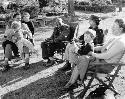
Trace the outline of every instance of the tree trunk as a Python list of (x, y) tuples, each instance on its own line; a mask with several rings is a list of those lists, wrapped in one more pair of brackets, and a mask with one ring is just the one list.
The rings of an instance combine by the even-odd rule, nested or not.
[(70, 22), (74, 22), (76, 20), (75, 16), (74, 7), (74, 0), (68, 0), (68, 14), (70, 17)]
[(74, 16), (74, 0), (68, 0), (68, 13), (70, 16)]
[(119, 12), (123, 11), (122, 10), (122, 0), (119, 0)]

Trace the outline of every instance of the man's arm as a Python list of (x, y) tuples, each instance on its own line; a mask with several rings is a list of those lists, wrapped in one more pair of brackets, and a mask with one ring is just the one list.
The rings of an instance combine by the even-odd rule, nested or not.
[(29, 38), (32, 38), (32, 34), (28, 27), (25, 23), (22, 23), (22, 26), (23, 32), (29, 36)]

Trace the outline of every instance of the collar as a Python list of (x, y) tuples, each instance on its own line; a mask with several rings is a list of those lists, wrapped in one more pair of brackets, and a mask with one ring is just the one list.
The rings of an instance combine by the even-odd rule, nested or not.
[(96, 30), (98, 29), (98, 26), (97, 26), (94, 28), (90, 26), (89, 29)]

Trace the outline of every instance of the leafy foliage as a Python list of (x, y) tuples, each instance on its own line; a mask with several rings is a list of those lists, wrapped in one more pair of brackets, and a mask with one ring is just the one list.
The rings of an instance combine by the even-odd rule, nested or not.
[(78, 2), (76, 1), (73, 3), (81, 5), (85, 5), (98, 6), (102, 6), (112, 4), (112, 1), (110, 0), (90, 0), (86, 1), (82, 1)]
[(25, 8), (21, 10), (21, 12), (25, 11), (29, 13), (32, 19), (33, 18), (37, 16), (39, 12), (39, 8), (34, 6), (29, 6), (25, 7)]
[(111, 4), (110, 0), (94, 0), (92, 3), (93, 6), (104, 6), (110, 4)]

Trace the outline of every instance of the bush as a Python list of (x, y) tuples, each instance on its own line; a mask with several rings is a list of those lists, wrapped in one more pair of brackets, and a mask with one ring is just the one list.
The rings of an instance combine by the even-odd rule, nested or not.
[(112, 12), (116, 10), (115, 6), (111, 5), (112, 6), (75, 6), (75, 10), (89, 11), (94, 12)]
[(79, 2), (79, 5), (90, 5), (89, 2)]
[(39, 12), (39, 7), (32, 6), (28, 6), (24, 8), (24, 10), (23, 8), (21, 12), (28, 12), (30, 14), (31, 18), (31, 19), (37, 17), (37, 16)]
[(92, 6), (102, 6), (107, 5), (106, 2), (105, 2), (101, 0), (95, 0), (92, 2)]

